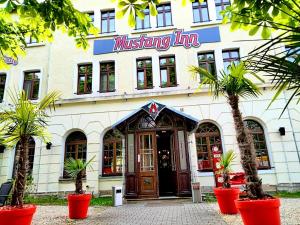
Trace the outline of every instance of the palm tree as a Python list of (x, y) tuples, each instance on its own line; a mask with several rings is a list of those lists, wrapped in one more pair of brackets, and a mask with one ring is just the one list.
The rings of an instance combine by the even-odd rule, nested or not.
[(231, 186), (230, 181), (229, 183), (230, 179), (229, 173), (231, 172), (231, 166), (236, 156), (233, 150), (229, 150), (224, 154), (222, 155), (220, 163), (221, 168), (218, 172), (222, 175), (223, 179), (223, 188), (230, 188)]
[(87, 162), (85, 162), (81, 159), (68, 158), (65, 163), (65, 169), (67, 173), (68, 173), (70, 177), (76, 180), (75, 183), (75, 193), (78, 194), (83, 194), (84, 192), (82, 186), (82, 178), (84, 177), (84, 173), (88, 167), (92, 168), (91, 167), (90, 165), (93, 160), (95, 157), (95, 155), (92, 159)]
[(31, 137), (39, 137), (45, 142), (49, 141), (50, 136), (46, 129), (49, 116), (47, 110), (54, 108), (54, 103), (59, 97), (59, 92), (51, 92), (38, 103), (34, 103), (29, 100), (25, 92), (21, 91), (20, 93), (9, 93), (12, 105), (4, 110), (0, 114), (0, 137), (2, 137), (2, 143), (7, 146), (14, 147), (19, 141), (19, 148), (15, 148), (19, 156), (16, 163), (16, 176), (13, 191), (11, 205), (14, 206), (22, 207), (26, 183), (26, 180), (28, 168), (28, 142)]
[(240, 97), (244, 98), (251, 97), (257, 97), (260, 93), (259, 88), (251, 80), (246, 77), (246, 74), (252, 75), (257, 79), (263, 82), (263, 80), (253, 73), (246, 70), (244, 62), (242, 62), (236, 66), (233, 62), (228, 68), (228, 72), (221, 71), (221, 76), (218, 78), (201, 67), (191, 66), (190, 71), (195, 74), (200, 74), (204, 77), (199, 87), (200, 89), (204, 84), (208, 85), (211, 93), (217, 98), (221, 95), (225, 96), (232, 110), (232, 114), (235, 126), (237, 140), (241, 155), (242, 166), (245, 172), (246, 180), (246, 190), (249, 198), (256, 199), (262, 199), (265, 195), (262, 189), (262, 184), (261, 180), (258, 176), (256, 164), (256, 156), (252, 137), (251, 136), (244, 125), (242, 115), (239, 108), (239, 101)]

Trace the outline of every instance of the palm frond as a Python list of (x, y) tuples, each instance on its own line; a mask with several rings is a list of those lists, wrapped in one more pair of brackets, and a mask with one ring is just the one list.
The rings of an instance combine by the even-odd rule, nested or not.
[(236, 157), (236, 155), (233, 150), (230, 150), (228, 151), (222, 155), (220, 163), (221, 169), (221, 171), (226, 173), (231, 172), (231, 167), (233, 162)]
[(83, 161), (85, 160), (79, 159), (75, 159), (71, 157), (71, 158), (66, 159), (65, 166), (65, 170), (69, 175), (70, 177), (75, 178), (76, 178), (79, 173), (87, 169), (87, 168), (92, 169), (91, 164), (95, 157), (94, 155), (88, 162)]

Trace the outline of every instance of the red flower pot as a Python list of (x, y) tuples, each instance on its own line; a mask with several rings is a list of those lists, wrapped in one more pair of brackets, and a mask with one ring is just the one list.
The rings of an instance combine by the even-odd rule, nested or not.
[(36, 210), (36, 206), (34, 205), (23, 205), (23, 207), (21, 208), (13, 207), (9, 206), (5, 206), (0, 208), (0, 225), (30, 225), (32, 221), (33, 215), (34, 214)]
[(87, 217), (87, 213), (90, 202), (92, 195), (90, 194), (72, 194), (68, 195), (68, 200), (69, 214), (69, 218), (72, 219), (84, 219)]
[(280, 204), (280, 200), (276, 198), (275, 199), (253, 200), (239, 200), (235, 201), (236, 206), (240, 213), (242, 217), (244, 225), (279, 225), (281, 224), (280, 219), (280, 209), (279, 211)]
[(236, 201), (239, 197), (240, 189), (238, 188), (214, 188), (214, 192), (216, 196), (221, 213), (226, 214), (237, 214), (238, 212), (238, 211), (235, 205), (235, 199)]

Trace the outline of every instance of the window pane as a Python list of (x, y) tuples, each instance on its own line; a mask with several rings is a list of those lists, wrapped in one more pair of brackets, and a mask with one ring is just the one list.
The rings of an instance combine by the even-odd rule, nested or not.
[(39, 80), (35, 80), (33, 87), (33, 88), (32, 98), (30, 99), (38, 99), (39, 91)]
[(87, 84), (86, 88), (87, 88), (86, 92), (92, 92), (92, 76), (88, 76), (87, 80)]
[(220, 6), (216, 6), (216, 12), (217, 18), (218, 20), (222, 20), (223, 18), (221, 14), (219, 13), (222, 11), (222, 7)]
[(200, 22), (200, 13), (198, 9), (193, 9), (194, 22)]
[(166, 19), (166, 23), (165, 26), (171, 26), (172, 24), (172, 22), (171, 13), (169, 12), (165, 14)]
[(145, 15), (144, 22), (144, 28), (150, 28), (150, 16), (149, 15)]
[(162, 70), (161, 71), (161, 87), (166, 87), (167, 85), (167, 71), (168, 70), (164, 69)]
[(172, 67), (169, 69), (170, 77), (170, 84), (171, 86), (175, 86), (176, 84), (176, 72), (174, 67)]
[(107, 91), (107, 73), (102, 73), (100, 77), (100, 91), (103, 92)]
[(115, 19), (110, 19), (110, 28), (109, 32), (114, 32), (115, 30)]
[(157, 21), (158, 27), (160, 27), (164, 26), (163, 14), (158, 14), (157, 17)]
[(162, 58), (161, 60), (160, 58), (160, 65), (162, 65), (166, 64), (167, 60), (166, 58)]
[(80, 77), (79, 78), (79, 93), (84, 93), (84, 88), (85, 78), (86, 77), (82, 76)]
[(108, 31), (107, 20), (102, 20), (101, 27), (102, 30), (100, 31), (103, 33), (107, 33)]
[(152, 78), (152, 69), (147, 69), (146, 72), (147, 86), (147, 88), (149, 88), (153, 87)]
[(202, 22), (209, 21), (208, 10), (207, 8), (202, 8), (201, 10), (202, 18)]
[(239, 58), (239, 54), (238, 51), (231, 51), (231, 58)]
[(138, 88), (144, 88), (145, 83), (144, 82), (144, 72), (138, 72)]
[(143, 22), (142, 21), (139, 17), (136, 17), (136, 29), (142, 29), (143, 28), (142, 25)]
[(109, 76), (109, 91), (114, 91), (115, 87), (115, 77), (114, 73), (111, 73)]

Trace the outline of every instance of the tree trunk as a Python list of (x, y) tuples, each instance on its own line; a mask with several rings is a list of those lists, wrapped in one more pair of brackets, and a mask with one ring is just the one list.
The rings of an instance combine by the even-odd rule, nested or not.
[(256, 161), (256, 154), (253, 142), (253, 138), (247, 131), (244, 125), (241, 113), (239, 109), (239, 96), (229, 96), (228, 100), (231, 107), (235, 126), (237, 142), (240, 150), (241, 158), (241, 163), (243, 168), (245, 172), (246, 180), (246, 190), (249, 198), (258, 199), (262, 199), (265, 195), (262, 189), (262, 184), (261, 180), (258, 176)]
[(81, 171), (77, 174), (76, 179), (75, 185), (76, 189), (75, 192), (77, 194), (83, 194), (82, 183), (83, 171)]
[(231, 186), (230, 181), (230, 177), (228, 173), (229, 172), (223, 172), (222, 177), (223, 175), (223, 188), (230, 188)]
[(16, 172), (15, 183), (13, 190), (11, 205), (14, 206), (22, 207), (23, 205), (23, 201), (26, 184), (26, 180), (28, 164), (28, 138), (22, 138), (20, 141), (19, 157), (18, 164), (16, 168)]

